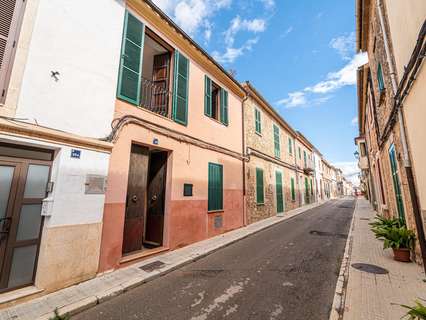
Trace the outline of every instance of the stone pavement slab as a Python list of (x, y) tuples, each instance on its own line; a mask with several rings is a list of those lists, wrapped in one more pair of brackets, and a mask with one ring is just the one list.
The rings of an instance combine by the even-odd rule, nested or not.
[[(413, 305), (416, 298), (426, 299), (426, 288), (425, 275), (422, 267), (414, 263), (402, 263), (393, 260), (393, 254), (391, 249), (383, 250), (383, 242), (376, 239), (370, 228), (369, 224), (376, 214), (365, 199), (358, 199), (354, 215), (350, 256), (347, 270), (348, 275), (343, 313), (343, 320), (395, 320), (400, 319), (406, 314), (406, 310), (399, 305), (402, 304)], [(376, 274), (358, 270), (351, 266), (355, 263), (365, 263), (374, 265), (388, 270), (389, 274)]]
[[(134, 264), (128, 267), (104, 274), (90, 280), (81, 283), (6, 309), (0, 310), (0, 319), (11, 320), (48, 320), (54, 315), (53, 310), (58, 307), (59, 314), (75, 314), (114, 297), (126, 291), (201, 258), (246, 237), (321, 205), (323, 203), (315, 203), (288, 212), (282, 217), (272, 217), (239, 229), (201, 241), (183, 248), (161, 254)], [(150, 272), (141, 270), (142, 267), (157, 261), (164, 263), (160, 267)]]

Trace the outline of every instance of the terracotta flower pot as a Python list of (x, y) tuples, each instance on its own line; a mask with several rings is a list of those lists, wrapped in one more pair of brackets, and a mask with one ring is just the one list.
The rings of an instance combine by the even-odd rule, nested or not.
[(411, 262), (410, 255), (410, 250), (405, 248), (403, 248), (397, 249), (393, 248), (394, 258), (394, 260), (402, 262)]

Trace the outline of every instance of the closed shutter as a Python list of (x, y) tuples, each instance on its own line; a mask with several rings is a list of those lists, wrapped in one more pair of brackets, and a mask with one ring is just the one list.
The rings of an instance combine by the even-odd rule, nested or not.
[(292, 155), (293, 148), (292, 145), (292, 140), (289, 136), (288, 140), (289, 152), (290, 155)]
[(396, 156), (395, 149), (394, 145), (392, 145), (389, 150), (389, 154), (391, 167), (391, 171), (394, 187), (395, 194), (398, 213), (400, 218), (404, 221), (405, 221), (405, 215), (403, 201), (400, 183), (398, 170)]
[(264, 202), (264, 179), (263, 170), (259, 168), (256, 168), (256, 200), (258, 204), (263, 204)]
[(377, 73), (378, 83), (378, 87), (380, 92), (382, 92), (385, 88), (384, 80), (383, 76), (383, 72), (381, 64), (379, 62), (378, 67)]
[(118, 85), (117, 92), (117, 97), (128, 102), (138, 106), (140, 105), (141, 95), (142, 63), (144, 36), (144, 24), (126, 10), (121, 53), (121, 60), (120, 64)]
[(223, 166), (218, 164), (209, 163), (208, 172), (208, 211), (212, 211), (223, 210)]
[(13, 62), (17, 42), (20, 28), (25, 6), (25, 2), (22, 0), (1, 0), (0, 3), (0, 103), (4, 103), (6, 98), (6, 94)]
[(297, 200), (296, 199), (295, 190), (295, 185), (294, 178), (291, 178), (291, 196), (293, 201)]
[(304, 159), (304, 166), (306, 169), (307, 165), (307, 156), (306, 151), (303, 151)]
[(313, 182), (311, 178), (310, 183), (311, 196), (312, 195), (314, 194), (313, 186)]
[(274, 143), (274, 153), (276, 158), (280, 158), (280, 145), (279, 128), (275, 125), (273, 125)]
[(261, 129), (262, 131), (261, 124), (261, 114), (259, 110), (257, 109), (255, 109), (255, 129), (257, 133), (261, 134)]
[(187, 125), (188, 113), (188, 101), (189, 79), (189, 60), (179, 52), (176, 49), (175, 54), (174, 84), (173, 101), (173, 120), (178, 123), (185, 125)]
[(277, 171), (276, 172), (276, 189), (277, 207), (277, 213), (281, 213), (284, 212), (284, 201), (283, 194), (282, 177), (282, 173)]
[(221, 107), (220, 120), (223, 124), (228, 125), (228, 92), (224, 89), (222, 88), (220, 91), (221, 95), (220, 100)]
[(209, 116), (207, 117), (212, 117), (212, 82), (210, 78), (206, 75), (205, 78), (205, 92), (204, 105), (204, 109), (205, 115)]
[(309, 187), (308, 180), (305, 176), (305, 192), (306, 196), (309, 196)]

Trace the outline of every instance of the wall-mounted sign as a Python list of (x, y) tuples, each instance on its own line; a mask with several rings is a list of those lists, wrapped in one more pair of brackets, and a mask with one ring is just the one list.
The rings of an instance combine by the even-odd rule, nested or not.
[(156, 145), (160, 144), (159, 143), (159, 142), (158, 138), (154, 138), (153, 140), (153, 144)]
[(75, 149), (71, 149), (71, 158), (80, 159), (81, 155), (81, 150)]

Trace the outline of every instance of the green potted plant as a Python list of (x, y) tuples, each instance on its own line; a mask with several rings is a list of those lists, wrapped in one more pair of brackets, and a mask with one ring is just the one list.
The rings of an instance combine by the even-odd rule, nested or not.
[(409, 320), (426, 320), (426, 306), (421, 303), (422, 302), (416, 301), (415, 302), (415, 306), (400, 305), (403, 307), (409, 310), (407, 314), (404, 318), (406, 318)]
[(412, 230), (408, 230), (406, 226), (402, 226), (394, 225), (390, 226), (387, 225), (383, 226), (378, 226), (371, 228), (375, 234), (376, 238), (384, 241), (384, 249), (392, 248), (394, 255), (394, 259), (397, 261), (406, 262), (410, 262), (410, 252), (414, 247), (415, 235)]

